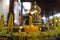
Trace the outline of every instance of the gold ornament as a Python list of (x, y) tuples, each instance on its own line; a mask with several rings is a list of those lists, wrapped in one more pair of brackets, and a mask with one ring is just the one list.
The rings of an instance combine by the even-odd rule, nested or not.
[(37, 5), (36, 1), (35, 1), (31, 8), (30, 13), (32, 14), (33, 20), (33, 24), (37, 26), (37, 25), (40, 26), (42, 21), (41, 14), (41, 8)]
[(11, 33), (13, 32), (13, 24), (14, 26), (13, 19), (13, 14), (11, 12), (9, 17), (8, 24), (8, 32)]

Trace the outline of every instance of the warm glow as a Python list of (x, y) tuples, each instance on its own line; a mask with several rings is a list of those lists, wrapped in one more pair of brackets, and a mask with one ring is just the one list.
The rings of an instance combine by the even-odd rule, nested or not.
[(20, 30), (21, 29), (24, 27), (20, 26)]
[(41, 28), (40, 29), (41, 31)]

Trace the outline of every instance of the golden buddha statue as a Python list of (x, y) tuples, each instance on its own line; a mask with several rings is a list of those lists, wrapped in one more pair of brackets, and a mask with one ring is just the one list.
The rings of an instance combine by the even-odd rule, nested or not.
[(41, 18), (41, 13), (40, 15), (41, 11), (41, 9), (37, 4), (35, 0), (34, 5), (33, 4), (30, 11), (33, 17), (33, 23), (34, 25), (38, 25), (39, 26), (40, 25), (42, 21)]

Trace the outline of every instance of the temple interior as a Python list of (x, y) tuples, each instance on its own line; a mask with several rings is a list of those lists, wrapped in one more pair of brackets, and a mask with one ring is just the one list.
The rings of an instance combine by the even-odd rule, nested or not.
[(0, 0), (0, 40), (60, 40), (60, 0)]

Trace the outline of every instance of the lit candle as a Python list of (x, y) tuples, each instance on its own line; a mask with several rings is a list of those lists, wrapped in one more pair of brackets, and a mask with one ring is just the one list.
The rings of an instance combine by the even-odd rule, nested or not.
[(54, 23), (54, 27), (56, 27), (57, 23), (57, 19), (58, 19), (56, 15), (53, 19)]
[(14, 23), (13, 22), (13, 14), (11, 12), (9, 17), (8, 24), (8, 32), (12, 32), (11, 33), (13, 32), (13, 27)]
[(31, 28), (32, 22), (32, 16), (29, 16), (29, 25)]

